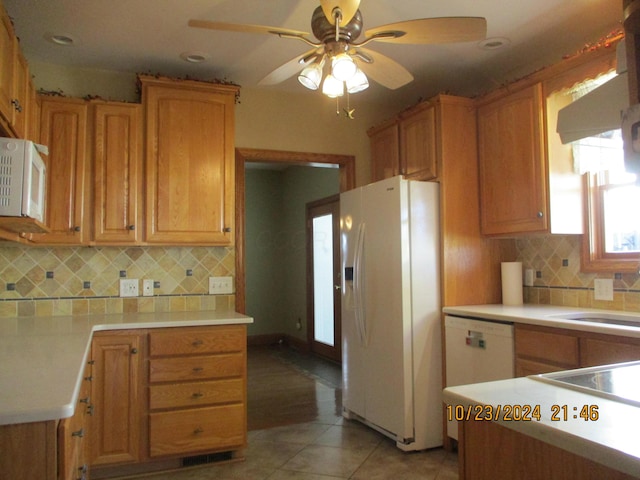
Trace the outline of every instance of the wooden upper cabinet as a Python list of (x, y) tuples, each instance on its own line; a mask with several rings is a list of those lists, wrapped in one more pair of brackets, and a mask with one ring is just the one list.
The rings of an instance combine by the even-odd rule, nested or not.
[(41, 97), (41, 131), (40, 142), (49, 148), (49, 156), (43, 156), (47, 169), (45, 212), (45, 223), (52, 233), (42, 234), (33, 234), (30, 238), (35, 242), (49, 244), (65, 244), (76, 245), (86, 243), (89, 237), (84, 216), (87, 114), (87, 102), (77, 99), (54, 97)]
[(14, 42), (14, 72), (13, 105), (11, 122), (15, 133), (18, 138), (27, 138), (28, 121), (34, 121), (29, 117), (30, 101), (30, 95), (29, 88), (32, 87), (29, 76), (29, 68), (25, 58), (20, 50), (18, 42)]
[(9, 123), (12, 121), (13, 110), (12, 99), (13, 101), (14, 53), (14, 45), (16, 42), (12, 26), (9, 17), (0, 4), (0, 117), (3, 117), (5, 121)]
[(433, 103), (424, 102), (414, 109), (407, 113), (402, 115), (399, 125), (400, 143), (400, 170), (406, 177), (419, 180), (430, 180), (437, 177), (436, 124), (436, 107)]
[(232, 245), (234, 241), (233, 235), (235, 182), (234, 168), (234, 109), (237, 87), (190, 81), (178, 81), (141, 77), (143, 103), (146, 107), (146, 240), (150, 243), (183, 244)]
[(94, 241), (100, 244), (136, 244), (142, 239), (141, 211), (142, 173), (141, 167), (142, 157), (142, 106), (138, 104), (110, 103), (98, 103), (92, 106), (94, 123), (93, 154), (93, 173), (94, 201), (93, 207)]
[(368, 132), (370, 137), (371, 155), (371, 181), (374, 182), (395, 176), (400, 173), (400, 162), (399, 129), (398, 124), (395, 120), (391, 122), (371, 129)]
[(521, 233), (542, 232), (548, 230), (547, 178), (544, 143), (542, 86), (538, 83), (479, 107), (478, 114), (479, 163), (480, 183), (481, 223), (482, 233), (486, 235), (505, 235)]
[(437, 177), (436, 105), (432, 103), (425, 102), (403, 113), (395, 118), (368, 130), (371, 148), (371, 181), (373, 182), (401, 174), (409, 178), (417, 180), (430, 180)]

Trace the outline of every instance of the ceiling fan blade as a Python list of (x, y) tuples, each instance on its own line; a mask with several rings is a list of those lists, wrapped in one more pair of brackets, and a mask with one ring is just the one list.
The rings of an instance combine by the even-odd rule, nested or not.
[(257, 85), (274, 85), (283, 82), (300, 71), (316, 59), (317, 55), (321, 55), (325, 49), (321, 48), (317, 49), (314, 48), (292, 59), (274, 70), (261, 80)]
[(378, 83), (390, 89), (394, 90), (403, 86), (413, 81), (414, 77), (408, 70), (398, 63), (388, 57), (370, 49), (360, 48), (357, 50), (372, 59), (372, 63), (358, 62), (359, 68), (369, 77)]
[(324, 13), (328, 20), (333, 25), (335, 25), (333, 10), (338, 7), (342, 13), (342, 18), (339, 26), (343, 26), (349, 23), (359, 8), (360, 0), (320, 0), (320, 4)]
[[(365, 32), (366, 38), (372, 38), (377, 41), (404, 44), (432, 44), (477, 41), (484, 39), (486, 35), (486, 19), (481, 17), (438, 17), (412, 20), (379, 26)], [(387, 32), (405, 32), (401, 36), (383, 35)]]
[(268, 26), (245, 24), (238, 24), (200, 20), (192, 20), (187, 23), (191, 27), (201, 28), (215, 30), (262, 34), (271, 34), (300, 37), (303, 36), (309, 36), (308, 32), (294, 30)]

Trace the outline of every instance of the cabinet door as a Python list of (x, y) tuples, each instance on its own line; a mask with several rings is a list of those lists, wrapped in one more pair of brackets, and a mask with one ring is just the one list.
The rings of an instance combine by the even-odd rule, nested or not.
[(11, 122), (15, 133), (18, 138), (26, 138), (29, 107), (29, 94), (28, 90), (29, 86), (29, 67), (25, 59), (20, 50), (18, 42), (14, 42), (14, 74), (13, 101), (14, 103)]
[(147, 115), (147, 164), (146, 180), (147, 198), (146, 240), (151, 243), (229, 245), (233, 243), (234, 191), (234, 93), (217, 93), (213, 90), (182, 88), (175, 86), (150, 86), (143, 91)]
[(437, 177), (437, 155), (436, 144), (435, 105), (426, 106), (402, 119), (400, 123), (400, 149), (401, 173), (410, 178), (421, 180), (429, 180)]
[(530, 232), (544, 231), (548, 228), (547, 211), (547, 177), (544, 153), (542, 89), (540, 83), (533, 86), (509, 95), (478, 109), (479, 155), (481, 218), (482, 233), (486, 235), (500, 235)]
[(399, 131), (398, 124), (394, 122), (390, 125), (369, 131), (371, 150), (371, 181), (374, 182), (395, 176), (400, 173), (399, 150)]
[(49, 147), (49, 155), (44, 157), (47, 169), (45, 216), (45, 223), (52, 233), (32, 235), (31, 239), (36, 242), (51, 244), (81, 244), (88, 240), (83, 223), (84, 205), (84, 189), (86, 149), (87, 102), (73, 99), (41, 98), (41, 143)]
[(0, 5), (0, 116), (4, 117), (7, 122), (12, 122), (13, 106), (11, 102), (13, 98), (13, 89), (14, 47), (15, 39), (12, 26), (9, 18)]
[(141, 238), (140, 210), (142, 145), (141, 132), (141, 105), (109, 103), (94, 105), (94, 152), (94, 240), (100, 244), (137, 243)]
[(93, 372), (92, 377), (92, 401), (94, 406), (90, 429), (90, 466), (118, 463), (136, 462), (140, 459), (141, 403), (140, 369), (141, 365), (140, 357), (141, 335), (126, 332), (125, 334), (97, 334), (94, 338), (92, 345)]
[(640, 360), (640, 339), (634, 338), (605, 335), (597, 336), (592, 335), (580, 339), (580, 347), (581, 367), (588, 367)]

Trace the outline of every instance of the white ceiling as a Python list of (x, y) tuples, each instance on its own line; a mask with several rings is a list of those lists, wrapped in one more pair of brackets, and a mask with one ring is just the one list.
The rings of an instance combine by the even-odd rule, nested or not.
[[(99, 69), (195, 78), (205, 80), (224, 79), (252, 89), (270, 71), (310, 48), (300, 41), (255, 34), (212, 31), (187, 27), (187, 21), (192, 18), (225, 22), (257, 24), (309, 31), (311, 15), (318, 0), (4, 0), (5, 7), (12, 18), (25, 55), (32, 61)], [(472, 96), (556, 62), (622, 27), (622, 0), (445, 0), (362, 0), (360, 7), (364, 21), (364, 30), (389, 23), (418, 18), (450, 16), (481, 16), (487, 19), (487, 37), (507, 37), (511, 43), (502, 49), (490, 51), (482, 50), (474, 43), (438, 45), (399, 45), (372, 43), (368, 47), (392, 58), (408, 69), (415, 77), (415, 81), (393, 92), (377, 85), (357, 95), (364, 99), (375, 100), (379, 95), (400, 100), (427, 98), (441, 92)], [(57, 46), (45, 40), (47, 33), (68, 35), (76, 40), (75, 46)], [(190, 64), (179, 58), (182, 52), (200, 52), (210, 57), (204, 64)], [(280, 85), (261, 88), (280, 88), (317, 95), (321, 93), (306, 91), (293, 77)]]

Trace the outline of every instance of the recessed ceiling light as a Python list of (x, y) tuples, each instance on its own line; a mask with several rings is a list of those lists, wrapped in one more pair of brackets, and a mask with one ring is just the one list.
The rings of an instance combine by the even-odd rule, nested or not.
[(484, 50), (493, 50), (501, 48), (509, 44), (510, 40), (504, 37), (492, 37), (483, 40), (478, 43), (478, 47)]
[(202, 63), (206, 61), (209, 57), (209, 55), (205, 53), (199, 52), (184, 52), (179, 55), (183, 60), (192, 63)]
[(48, 33), (44, 35), (46, 40), (57, 45), (66, 46), (70, 46), (76, 43), (74, 37), (64, 34), (58, 34)]

